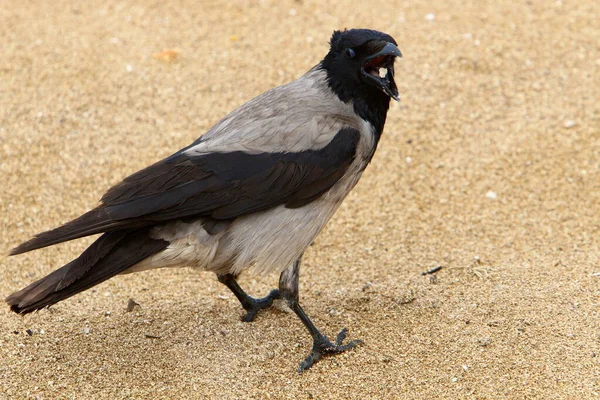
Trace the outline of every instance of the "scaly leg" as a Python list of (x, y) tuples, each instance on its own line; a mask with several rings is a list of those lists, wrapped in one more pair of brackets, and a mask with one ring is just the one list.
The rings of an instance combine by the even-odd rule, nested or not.
[(280, 278), (279, 287), (280, 294), (286, 301), (288, 305), (300, 319), (311, 335), (313, 339), (313, 346), (311, 352), (299, 365), (298, 372), (302, 372), (308, 369), (321, 358), (326, 355), (338, 354), (354, 347), (363, 342), (359, 340), (353, 340), (346, 344), (342, 344), (347, 332), (345, 328), (340, 331), (334, 343), (319, 331), (306, 314), (299, 304), (299, 292), (298, 288), (299, 272), (301, 261), (301, 256), (291, 267), (283, 271)]

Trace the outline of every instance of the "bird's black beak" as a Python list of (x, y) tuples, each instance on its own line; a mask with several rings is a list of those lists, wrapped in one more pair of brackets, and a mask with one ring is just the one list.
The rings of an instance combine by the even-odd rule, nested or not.
[(375, 86), (380, 89), (394, 100), (399, 101), (399, 96), (397, 87), (394, 80), (394, 69), (393, 65), (396, 57), (403, 57), (397, 46), (389, 42), (377, 42), (373, 44), (377, 46), (374, 54), (366, 58), (362, 68), (362, 73), (368, 83)]

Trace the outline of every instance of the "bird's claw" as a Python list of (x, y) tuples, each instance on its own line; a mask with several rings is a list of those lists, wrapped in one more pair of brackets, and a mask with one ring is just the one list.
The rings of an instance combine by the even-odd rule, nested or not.
[(353, 340), (346, 344), (341, 344), (346, 337), (347, 329), (343, 328), (338, 334), (334, 343), (331, 342), (326, 336), (322, 335), (314, 339), (313, 347), (310, 353), (299, 365), (298, 372), (301, 373), (311, 367), (324, 356), (338, 354), (355, 347), (358, 345), (364, 343), (360, 340)]
[(243, 308), (248, 312), (242, 317), (242, 322), (252, 322), (260, 310), (268, 308), (272, 305), (273, 301), (274, 300), (280, 297), (279, 290), (273, 289), (267, 296), (263, 298), (258, 299), (252, 298), (246, 302), (242, 304)]

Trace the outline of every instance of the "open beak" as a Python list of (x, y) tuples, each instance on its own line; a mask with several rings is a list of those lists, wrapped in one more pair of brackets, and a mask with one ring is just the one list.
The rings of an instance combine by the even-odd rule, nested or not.
[(393, 65), (396, 57), (403, 57), (397, 46), (392, 43), (386, 42), (385, 45), (376, 53), (366, 58), (362, 68), (362, 74), (367, 78), (367, 82), (377, 87), (393, 99), (399, 102), (399, 96), (397, 87), (394, 80), (394, 70)]

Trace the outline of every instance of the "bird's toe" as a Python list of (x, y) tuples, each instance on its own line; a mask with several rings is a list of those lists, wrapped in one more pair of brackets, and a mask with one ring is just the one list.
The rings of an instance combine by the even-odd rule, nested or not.
[(242, 322), (252, 322), (256, 316), (261, 310), (269, 308), (272, 304), (275, 299), (279, 298), (279, 290), (275, 289), (269, 293), (266, 297), (257, 299), (253, 298), (249, 298), (249, 300), (243, 304), (244, 309), (248, 312), (242, 317)]
[(298, 370), (301, 373), (311, 367), (324, 356), (328, 356), (342, 353), (363, 343), (361, 340), (353, 340), (345, 344), (342, 344), (347, 334), (347, 329), (345, 328), (338, 333), (334, 344), (327, 337), (323, 336), (319, 337), (314, 340), (313, 347), (310, 353), (300, 364)]

